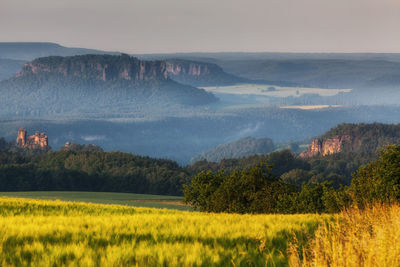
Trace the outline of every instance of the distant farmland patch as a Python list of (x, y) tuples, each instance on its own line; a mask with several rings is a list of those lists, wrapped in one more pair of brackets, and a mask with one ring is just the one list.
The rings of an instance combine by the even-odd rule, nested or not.
[(289, 109), (296, 109), (309, 110), (316, 109), (333, 108), (337, 108), (344, 107), (341, 105), (290, 105), (288, 106), (280, 106), (280, 108)]
[(299, 97), (306, 94), (316, 94), (322, 96), (332, 96), (336, 95), (340, 93), (347, 93), (351, 91), (351, 89), (329, 89), (317, 88), (295, 87), (284, 87), (272, 85), (254, 84), (239, 84), (235, 85), (227, 86), (223, 86), (201, 87), (204, 89), (211, 92), (216, 93), (232, 94), (245, 95), (255, 95), (275, 97), (287, 97), (291, 96), (295, 97)]

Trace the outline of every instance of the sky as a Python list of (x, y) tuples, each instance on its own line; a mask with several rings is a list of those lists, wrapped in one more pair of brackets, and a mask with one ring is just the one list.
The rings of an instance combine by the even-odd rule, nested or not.
[(400, 53), (400, 0), (176, 0), (0, 0), (0, 42), (25, 41), (54, 42), (71, 47), (81, 47), (130, 53), (216, 52), (227, 51), (258, 52), (377, 52)]

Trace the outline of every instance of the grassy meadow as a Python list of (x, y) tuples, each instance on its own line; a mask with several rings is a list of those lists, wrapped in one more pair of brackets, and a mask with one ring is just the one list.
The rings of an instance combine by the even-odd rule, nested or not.
[(0, 197), (0, 266), (170, 266), (288, 266), (287, 252), (294, 235), (301, 245), (312, 236), (320, 221), (329, 221), (332, 216), (308, 215), (255, 215), (219, 214), (133, 207), (118, 205), (110, 205)]

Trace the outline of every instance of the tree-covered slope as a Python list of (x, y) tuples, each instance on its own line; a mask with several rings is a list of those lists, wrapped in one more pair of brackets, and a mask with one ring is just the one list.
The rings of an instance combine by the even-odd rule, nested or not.
[(344, 143), (343, 151), (344, 153), (349, 152), (366, 155), (374, 155), (383, 148), (383, 146), (391, 144), (400, 144), (400, 124), (391, 124), (373, 123), (369, 124), (365, 123), (356, 124), (350, 123), (342, 123), (326, 132), (321, 138), (322, 140), (338, 136), (349, 136), (351, 142)]
[(270, 152), (274, 149), (274, 145), (272, 140), (268, 138), (264, 138), (258, 139), (251, 137), (246, 137), (230, 143), (220, 145), (206, 151), (195, 157), (191, 160), (193, 163), (202, 160), (206, 160), (210, 162), (218, 162), (223, 159), (239, 158), (251, 155), (260, 154), (266, 154)]

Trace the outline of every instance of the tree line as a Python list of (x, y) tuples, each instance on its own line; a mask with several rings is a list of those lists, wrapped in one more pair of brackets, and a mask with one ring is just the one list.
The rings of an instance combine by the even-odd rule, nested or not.
[(70, 148), (57, 151), (45, 151), (20, 149), (0, 139), (0, 191), (19, 191), (58, 190), (122, 192), (173, 195), (182, 195), (182, 184), (189, 182), (190, 178), (187, 172), (174, 161), (139, 156), (128, 153), (116, 152), (104, 152), (98, 147), (91, 145), (74, 145)]
[(352, 205), (363, 207), (376, 203), (391, 203), (400, 201), (400, 145), (390, 145), (381, 150), (379, 158), (361, 167), (354, 174), (350, 186), (344, 186), (335, 189), (331, 182), (325, 181), (298, 186), (284, 181), (273, 172), (273, 167), (267, 163), (260, 163), (254, 167), (228, 172), (221, 170), (214, 172), (210, 170), (201, 172), (194, 177), (191, 184), (186, 186), (184, 190), (185, 201), (199, 211), (218, 212), (259, 213), (314, 213), (337, 212)]

